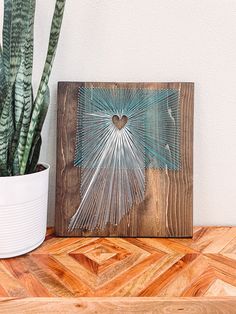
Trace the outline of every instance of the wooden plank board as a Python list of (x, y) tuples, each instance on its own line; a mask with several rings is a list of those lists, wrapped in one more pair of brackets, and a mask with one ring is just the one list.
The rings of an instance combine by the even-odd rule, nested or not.
[(20, 313), (29, 314), (67, 313), (82, 313), (86, 314), (93, 313), (116, 314), (131, 313), (141, 314), (148, 313), (156, 314), (177, 313), (191, 314), (193, 313), (202, 314), (235, 314), (236, 298), (226, 298), (228, 297), (214, 298), (209, 297), (207, 298), (127, 298), (52, 298), (36, 298), (20, 299), (0, 298), (0, 313), (7, 313), (16, 314)]
[[(57, 236), (96, 236), (105, 237), (109, 236), (132, 237), (192, 237), (192, 201), (193, 179), (193, 103), (194, 83), (90, 83), (68, 82), (59, 82), (58, 89), (58, 126), (57, 149), (57, 179), (55, 227)], [(80, 183), (81, 169), (74, 166), (74, 159), (76, 138), (78, 95), (79, 87), (110, 88), (145, 88), (158, 90), (159, 89), (178, 89), (180, 92), (180, 134), (181, 146), (180, 150), (181, 160), (181, 170), (176, 170), (146, 169), (146, 182), (145, 201), (134, 207), (120, 222), (117, 226), (109, 225), (105, 228), (101, 230), (86, 231), (77, 229), (72, 232), (68, 232), (68, 226), (71, 218), (80, 204)]]

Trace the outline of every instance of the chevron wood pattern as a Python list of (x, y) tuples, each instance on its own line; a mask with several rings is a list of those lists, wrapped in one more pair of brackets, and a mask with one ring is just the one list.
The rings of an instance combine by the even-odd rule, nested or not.
[[(120, 313), (129, 313), (132, 309), (128, 307), (127, 297), (134, 301), (133, 306), (141, 301), (140, 310), (145, 303), (148, 309), (153, 304), (158, 304), (159, 309), (163, 305), (163, 312), (146, 311), (134, 313), (163, 313), (169, 299), (176, 308), (190, 309), (181, 313), (193, 313), (190, 310), (195, 301), (199, 308), (199, 313), (221, 313), (220, 304), (224, 305), (224, 313), (234, 313), (231, 308), (235, 310), (236, 302), (236, 227), (195, 227), (193, 239), (161, 238), (58, 238), (54, 236), (52, 228), (48, 229), (48, 233), (45, 241), (41, 247), (32, 252), (21, 257), (0, 260), (0, 313), (8, 305), (11, 309), (10, 313), (21, 313), (13, 311), (19, 307), (19, 303), (23, 307), (30, 303), (38, 310), (40, 303), (48, 314), (48, 302), (55, 310), (59, 307), (57, 299), (62, 303), (62, 308), (68, 306), (72, 314), (74, 308), (82, 310), (84, 305), (87, 310), (97, 305), (105, 313), (114, 313), (114, 307), (118, 299), (109, 297), (117, 297), (124, 302), (124, 308)], [(41, 313), (32, 311), (29, 313)]]

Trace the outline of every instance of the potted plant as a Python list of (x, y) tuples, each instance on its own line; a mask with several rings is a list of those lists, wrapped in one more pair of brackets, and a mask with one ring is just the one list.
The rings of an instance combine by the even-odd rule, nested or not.
[(2, 38), (2, 45), (0, 45), (0, 258), (16, 256), (31, 251), (43, 242), (46, 232), (48, 185), (49, 166), (45, 164), (37, 165), (41, 146), (41, 131), (49, 103), (49, 94), (48, 83), (59, 37), (65, 4), (65, 0), (56, 0), (54, 13), (52, 21), (46, 61), (36, 97), (33, 97), (32, 84), (32, 73), (33, 61), (35, 0), (4, 0), (4, 16)]

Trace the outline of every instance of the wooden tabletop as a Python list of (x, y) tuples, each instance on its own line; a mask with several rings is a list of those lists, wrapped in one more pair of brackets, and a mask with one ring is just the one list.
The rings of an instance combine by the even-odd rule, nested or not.
[(42, 246), (34, 251), (21, 257), (0, 260), (0, 313), (105, 313), (228, 313), (236, 313), (236, 227), (195, 227), (193, 239), (157, 238), (56, 238), (53, 233), (53, 229), (49, 227), (46, 239)]

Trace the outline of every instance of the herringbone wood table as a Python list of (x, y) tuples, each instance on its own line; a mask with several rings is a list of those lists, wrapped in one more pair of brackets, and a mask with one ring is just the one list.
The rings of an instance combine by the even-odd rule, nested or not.
[(53, 312), (66, 313), (169, 313), (236, 313), (236, 227), (195, 227), (193, 239), (115, 238), (56, 238), (53, 234), (53, 230), (49, 228), (46, 240), (40, 248), (24, 256), (0, 261), (0, 313), (49, 313)]

